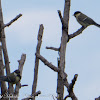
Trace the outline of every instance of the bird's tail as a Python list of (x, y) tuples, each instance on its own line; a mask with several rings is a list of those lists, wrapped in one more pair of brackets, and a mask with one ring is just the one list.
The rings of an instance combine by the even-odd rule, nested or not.
[(96, 26), (100, 28), (100, 24), (95, 23), (95, 27)]

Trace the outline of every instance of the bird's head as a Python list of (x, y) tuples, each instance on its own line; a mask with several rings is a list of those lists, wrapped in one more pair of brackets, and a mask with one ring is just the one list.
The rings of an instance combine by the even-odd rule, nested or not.
[(74, 14), (75, 17), (80, 15), (82, 13), (80, 11), (76, 11)]
[(20, 75), (20, 71), (19, 70), (15, 70), (14, 73), (17, 73), (15, 74)]
[(15, 70), (14, 73), (15, 76), (17, 76), (21, 78), (20, 71), (21, 70)]
[(18, 81), (21, 79), (20, 70), (16, 70), (15, 69), (14, 74), (16, 77), (17, 78), (18, 76)]

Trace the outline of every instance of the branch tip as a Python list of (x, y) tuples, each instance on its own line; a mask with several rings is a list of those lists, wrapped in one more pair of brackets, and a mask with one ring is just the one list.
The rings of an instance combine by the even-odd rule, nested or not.
[(6, 25), (5, 23), (3, 27), (2, 25), (2, 28), (0, 30), (5, 29), (3, 28), (8, 27), (19, 18), (23, 15), (21, 14), (18, 15), (8, 23)]
[(50, 47), (46, 47), (46, 49), (50, 49), (56, 51), (60, 51), (60, 48)]

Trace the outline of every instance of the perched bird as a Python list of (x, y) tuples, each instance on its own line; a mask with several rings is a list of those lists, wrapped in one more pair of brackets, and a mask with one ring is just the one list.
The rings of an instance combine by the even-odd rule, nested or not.
[(15, 71), (6, 76), (0, 76), (0, 81), (5, 81), (13, 84), (17, 84), (21, 79), (20, 71), (19, 70), (15, 70)]
[(84, 27), (86, 27), (90, 25), (94, 25), (98, 27), (100, 27), (100, 24), (98, 24), (92, 19), (79, 11), (76, 11), (74, 14), (75, 17), (79, 24), (80, 24)]

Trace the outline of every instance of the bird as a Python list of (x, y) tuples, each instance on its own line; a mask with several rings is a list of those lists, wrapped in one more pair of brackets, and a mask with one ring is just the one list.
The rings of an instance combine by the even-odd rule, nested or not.
[(15, 70), (15, 71), (11, 73), (6, 76), (0, 76), (0, 81), (4, 81), (14, 84), (18, 84), (16, 83), (20, 82), (21, 78), (20, 71), (19, 70)]
[(100, 24), (98, 24), (92, 19), (86, 15), (79, 11), (76, 11), (74, 14), (74, 16), (78, 22), (80, 24), (84, 27), (91, 26), (89, 25), (94, 25), (100, 28)]

